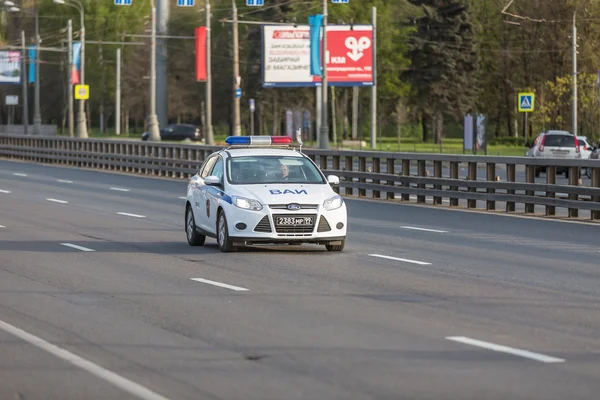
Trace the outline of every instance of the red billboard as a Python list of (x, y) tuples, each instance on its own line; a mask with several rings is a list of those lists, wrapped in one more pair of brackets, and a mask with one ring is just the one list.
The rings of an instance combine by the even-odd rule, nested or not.
[[(348, 26), (332, 26), (327, 28), (327, 63), (328, 83), (367, 84), (372, 83), (374, 79), (373, 66), (373, 31), (371, 26), (355, 26), (353, 30)], [(315, 82), (321, 82), (321, 77), (314, 77)]]

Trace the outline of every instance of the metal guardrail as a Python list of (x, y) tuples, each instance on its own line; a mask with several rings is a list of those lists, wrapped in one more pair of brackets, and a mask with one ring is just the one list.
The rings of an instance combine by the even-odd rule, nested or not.
[[(451, 207), (461, 207), (515, 213), (518, 205), (524, 205), (523, 213), (556, 216), (556, 208), (566, 208), (568, 218), (579, 218), (580, 211), (589, 211), (589, 220), (600, 220), (600, 160), (571, 160), (489, 156), (456, 155), (303, 149), (304, 153), (316, 162), (326, 174), (340, 175), (340, 187), (335, 189), (343, 195), (374, 198), (389, 201), (398, 199), (407, 202), (416, 196), (416, 204), (426, 204), (443, 205), (445, 201)], [(38, 162), (117, 171), (154, 176), (187, 179), (195, 174), (206, 157), (222, 147), (190, 144), (174, 144), (123, 140), (83, 139), (63, 137), (40, 137), (17, 135), (0, 135), (0, 157)], [(588, 186), (580, 177), (581, 168), (588, 168), (592, 171)], [(557, 182), (557, 168), (569, 170), (568, 180)], [(545, 181), (536, 180), (536, 169), (545, 171)], [(485, 207), (479, 207), (478, 203), (485, 202)]]

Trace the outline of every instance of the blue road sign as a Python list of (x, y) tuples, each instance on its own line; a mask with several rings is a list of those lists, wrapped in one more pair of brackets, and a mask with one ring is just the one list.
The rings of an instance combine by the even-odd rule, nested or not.
[(246, 0), (246, 5), (249, 6), (263, 6), (264, 4), (264, 0)]
[(132, 4), (132, 0), (114, 0), (114, 4), (117, 5), (130, 5)]
[(518, 94), (518, 111), (521, 112), (530, 112), (534, 111), (535, 103), (535, 94), (531, 92), (522, 92)]
[(331, 3), (338, 4), (348, 4), (349, 2), (349, 0), (330, 0), (333, 2)]
[(236, 98), (241, 98), (242, 94), (242, 92), (241, 88), (237, 88), (236, 91)]
[(194, 0), (177, 0), (177, 6), (184, 7), (193, 7), (194, 5)]

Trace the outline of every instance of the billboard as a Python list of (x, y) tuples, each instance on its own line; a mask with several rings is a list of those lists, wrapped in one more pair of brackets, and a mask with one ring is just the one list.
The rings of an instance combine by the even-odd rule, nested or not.
[(0, 51), (0, 83), (10, 83), (17, 84), (21, 82), (21, 55), (19, 51)]
[[(306, 25), (264, 25), (262, 33), (262, 45), (263, 87), (302, 87), (321, 86), (321, 77), (310, 75), (310, 27)], [(375, 53), (373, 45), (373, 25), (329, 25), (327, 29), (327, 70), (328, 86), (373, 86), (375, 79)]]

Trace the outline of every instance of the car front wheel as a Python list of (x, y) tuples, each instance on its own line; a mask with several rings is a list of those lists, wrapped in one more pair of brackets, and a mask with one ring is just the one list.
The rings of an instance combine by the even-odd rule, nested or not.
[(331, 251), (340, 252), (344, 249), (345, 245), (345, 238), (341, 240), (341, 244), (336, 244), (334, 245), (330, 244), (326, 244), (326, 247), (327, 251)]
[(222, 252), (231, 252), (236, 250), (232, 242), (229, 237), (228, 232), (227, 222), (225, 214), (222, 210), (218, 215), (217, 236), (217, 240), (219, 247)]

